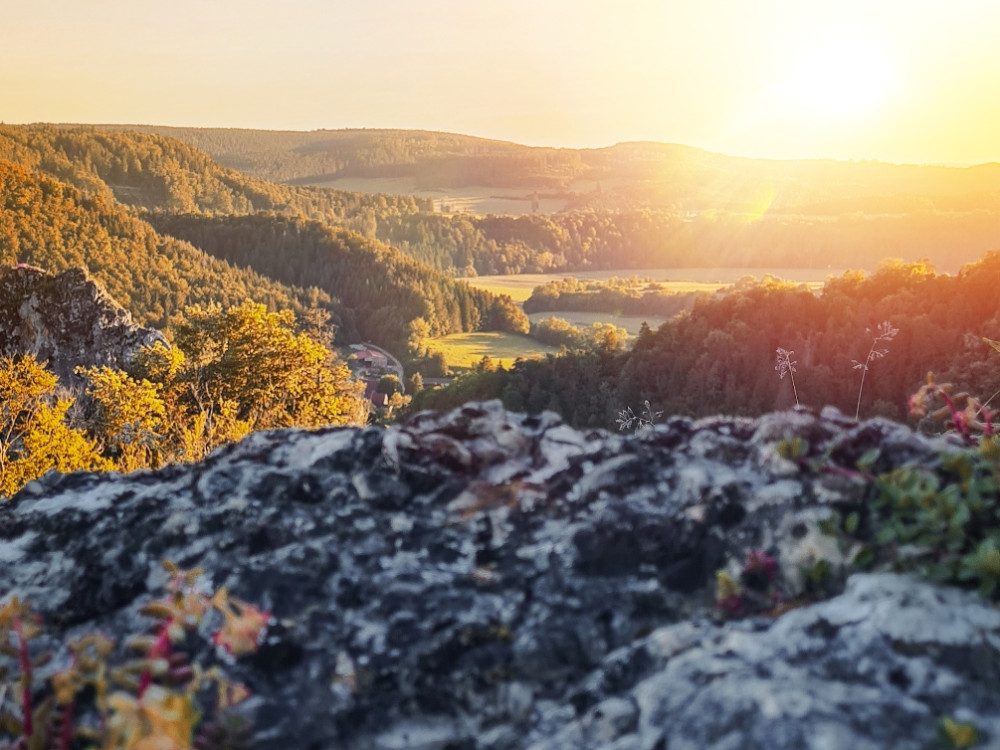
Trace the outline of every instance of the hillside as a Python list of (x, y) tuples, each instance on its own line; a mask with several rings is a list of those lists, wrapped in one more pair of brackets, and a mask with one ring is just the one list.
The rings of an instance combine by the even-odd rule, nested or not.
[(218, 303), (229, 307), (249, 298), (279, 309), (301, 310), (313, 304), (332, 306), (333, 299), (316, 289), (294, 288), (214, 258), (185, 242), (163, 235), (102, 193), (86, 195), (77, 189), (22, 166), (0, 162), (0, 264), (26, 263), (56, 273), (83, 265), (106, 290), (142, 324), (162, 329), (171, 317), (189, 305)]
[[(667, 158), (669, 188), (684, 199), (662, 208), (629, 199), (616, 208), (586, 208), (555, 213), (512, 216), (439, 213), (427, 199), (274, 184), (225, 168), (189, 145), (160, 135), (50, 126), (0, 126), (0, 158), (12, 159), (76, 185), (87, 194), (113, 198), (140, 209), (210, 215), (248, 215), (260, 211), (316, 220), (376, 239), (433, 268), (458, 276), (512, 273), (709, 266), (830, 268), (873, 268), (885, 257), (926, 260), (949, 273), (1000, 246), (1000, 205), (995, 166), (959, 169), (825, 162), (774, 162), (739, 160), (677, 148), (644, 144), (614, 148), (632, 156), (630, 190), (654, 196), (657, 182), (641, 179)], [(757, 185), (758, 197), (753, 209), (739, 203), (731, 191), (748, 184), (747, 165), (798, 174), (782, 188)], [(871, 194), (908, 187), (938, 191), (933, 195)], [(797, 201), (798, 210), (781, 211), (778, 206)], [(697, 185), (683, 175), (701, 174)], [(697, 169), (683, 166), (693, 159)]]
[(430, 336), (477, 331), (528, 332), (528, 319), (509, 299), (476, 289), (410, 259), (395, 249), (354, 233), (315, 222), (266, 214), (238, 217), (154, 214), (148, 219), (161, 232), (190, 242), (212, 255), (291, 285), (311, 284), (337, 298), (343, 323), (359, 338), (378, 342), (402, 355), (406, 353), (414, 323), (419, 319)]
[[(756, 210), (769, 192), (769, 210), (829, 213), (865, 209), (864, 202), (883, 208), (917, 209), (920, 197), (947, 207), (959, 198), (964, 206), (995, 204), (1000, 186), (1000, 163), (966, 168), (825, 160), (766, 160), (726, 156), (683, 145), (646, 142), (623, 143), (598, 149), (542, 148), (457, 134), (409, 130), (324, 130), (305, 132), (207, 128), (132, 126), (99, 126), (103, 129), (124, 128), (177, 138), (212, 156), (221, 164), (272, 182), (311, 184), (352, 177), (411, 177), (416, 187), (457, 187), (473, 185), (564, 190), (577, 194), (579, 203), (598, 207), (628, 199), (630, 206), (676, 207), (685, 210), (704, 208)], [(578, 192), (588, 182), (593, 195)]]
[[(458, 275), (706, 265), (874, 268), (882, 258), (926, 259), (950, 272), (1000, 246), (1000, 164), (964, 168), (828, 161), (784, 161), (736, 158), (672, 144), (628, 143), (601, 149), (546, 149), (443, 133), (366, 130), (292, 132), (135, 126), (112, 126), (171, 136), (204, 151), (222, 164), (260, 179), (350, 187), (351, 193), (290, 186), (254, 207), (289, 212), (345, 226), (393, 245), (425, 263)], [(433, 210), (473, 189), (484, 185), (485, 195), (558, 206), (561, 210), (501, 219)], [(363, 198), (361, 190), (390, 190), (413, 196)], [(452, 198), (428, 199), (432, 187)]]
[[(172, 212), (244, 215), (264, 210), (341, 226), (393, 246), (422, 263), (456, 275), (719, 265), (823, 268), (848, 266), (872, 269), (882, 258), (927, 259), (944, 270), (954, 271), (1000, 245), (1000, 168), (991, 165), (966, 169), (827, 162), (775, 162), (724, 157), (690, 149), (654, 144), (625, 144), (594, 160), (611, 165), (622, 180), (618, 189), (605, 180), (579, 208), (556, 213), (503, 216), (440, 213), (428, 199), (275, 184), (221, 166), (204, 153), (171, 137), (133, 132), (105, 132), (86, 127), (0, 126), (0, 156), (45, 171), (90, 193), (103, 194), (139, 208)], [(501, 156), (515, 147), (505, 144), (496, 157), (505, 165), (496, 174), (519, 175), (518, 160)], [(408, 151), (401, 147), (373, 158), (380, 164), (407, 163)]]
[[(11, 206), (18, 205), (10, 220), (20, 235), (6, 243), (12, 262), (30, 262), (55, 271), (85, 262), (116, 298), (124, 300), (141, 320), (152, 314), (158, 326), (185, 304), (215, 301), (230, 305), (250, 296), (278, 307), (299, 309), (310, 303), (330, 308), (350, 341), (360, 335), (404, 352), (411, 320), (423, 317), (435, 334), (480, 330), (519, 330), (528, 326), (520, 311), (487, 293), (472, 290), (384, 245), (349, 230), (375, 221), (375, 208), (382, 221), (419, 209), (414, 199), (349, 194), (314, 188), (295, 188), (263, 182), (221, 167), (202, 153), (178, 141), (153, 135), (98, 132), (90, 129), (67, 131), (48, 126), (18, 128), (0, 126), (0, 157), (16, 159), (26, 167), (76, 185), (82, 193), (48, 179), (34, 197), (13, 197), (19, 188), (9, 186)], [(158, 235), (143, 219), (154, 219), (165, 227), (167, 217), (181, 214), (190, 218), (169, 225), (185, 241), (181, 226), (192, 227), (193, 217), (243, 217), (243, 221), (214, 221), (216, 240), (222, 225), (237, 233), (239, 249), (227, 251), (201, 233), (198, 239), (211, 254), (242, 267), (254, 267), (258, 273), (238, 272), (264, 286), (301, 285), (294, 301), (250, 292), (246, 281), (217, 284), (217, 292), (190, 295), (174, 280), (173, 261), (150, 256), (183, 252), (206, 258), (185, 243)], [(99, 231), (89, 223), (107, 224), (109, 220), (84, 214), (93, 211), (112, 214), (130, 237), (141, 236), (151, 246), (140, 252), (106, 251)], [(307, 262), (304, 249), (293, 267), (288, 266), (289, 242), (299, 242), (306, 234), (312, 238)], [(41, 241), (44, 224), (74, 227), (68, 238)], [(145, 287), (156, 284), (169, 299), (148, 301)], [(311, 215), (326, 223), (302, 231)], [(229, 264), (211, 260), (197, 265), (230, 269)], [(62, 206), (63, 194), (80, 203), (77, 208)], [(30, 173), (11, 165), (8, 169), (27, 180)], [(139, 215), (126, 211), (118, 202), (140, 209)], [(327, 249), (317, 254), (317, 240)]]

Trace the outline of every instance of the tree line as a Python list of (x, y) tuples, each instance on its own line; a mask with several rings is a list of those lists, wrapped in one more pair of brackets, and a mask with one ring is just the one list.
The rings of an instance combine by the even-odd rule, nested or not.
[(690, 310), (701, 293), (668, 291), (663, 284), (646, 279), (633, 278), (629, 279), (614, 278), (606, 280), (581, 280), (570, 277), (545, 283), (536, 287), (522, 306), (527, 314), (542, 312), (573, 311), (609, 313), (631, 316), (642, 316), (671, 317), (683, 311)]
[[(790, 379), (779, 377), (776, 359), (778, 347), (792, 353), (798, 400), (817, 409), (830, 404), (849, 414), (906, 419), (908, 398), (933, 370), (939, 382), (948, 382), (985, 400), (1000, 391), (1000, 357), (986, 339), (1000, 340), (1000, 298), (995, 294), (1000, 273), (1000, 252), (993, 252), (954, 275), (939, 274), (925, 263), (886, 262), (869, 277), (857, 271), (829, 280), (819, 295), (799, 285), (771, 280), (720, 297), (700, 300), (691, 311), (665, 323), (656, 332), (644, 327), (631, 351), (621, 354), (598, 350), (520, 362), (510, 369), (462, 379), (457, 388), (424, 391), (413, 399), (413, 408), (449, 408), (467, 398), (501, 398), (507, 407), (519, 411), (555, 410), (575, 426), (613, 428), (617, 413), (628, 406), (639, 408), (646, 400), (667, 415), (707, 416), (720, 413), (753, 416), (796, 404)], [(887, 322), (899, 332), (885, 347), (887, 356), (869, 363), (866, 359), (880, 324)]]

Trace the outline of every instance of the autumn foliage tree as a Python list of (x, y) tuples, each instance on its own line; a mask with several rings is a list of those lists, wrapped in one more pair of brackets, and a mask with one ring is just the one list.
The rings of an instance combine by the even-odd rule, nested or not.
[(295, 331), (296, 316), (290, 311), (269, 312), (265, 306), (247, 301), (241, 306), (224, 310), (217, 306), (189, 308), (186, 312), (187, 321), (176, 327), (174, 342), (185, 358), (179, 380), (186, 393), (177, 395), (186, 398), (201, 411), (226, 403), (234, 404), (236, 418), (245, 421), (255, 430), (295, 426), (310, 427), (363, 421), (362, 385), (352, 381), (348, 367), (313, 337)]
[(100, 470), (110, 468), (110, 463), (101, 456), (95, 442), (87, 437), (82, 430), (72, 428), (67, 423), (66, 415), (73, 403), (73, 399), (57, 397), (57, 378), (32, 356), (0, 357), (0, 495), (9, 496), (25, 484), (52, 469), (67, 472), (78, 470)]
[(161, 396), (162, 387), (147, 380), (133, 378), (124, 372), (108, 367), (95, 367), (78, 370), (90, 381), (86, 392), (97, 408), (91, 429), (106, 454), (115, 460), (118, 469), (126, 472), (146, 467), (158, 467), (162, 462), (166, 440), (170, 429), (164, 402)]
[(368, 412), (361, 383), (353, 379), (345, 363), (314, 337), (296, 330), (296, 318), (290, 311), (269, 312), (264, 305), (248, 302), (228, 310), (217, 306), (188, 308), (185, 321), (177, 326), (174, 347), (159, 344), (138, 352), (128, 373), (108, 367), (78, 368), (77, 373), (87, 383), (80, 428), (68, 425), (67, 413), (75, 401), (57, 397), (58, 378), (32, 357), (0, 358), (0, 495), (12, 495), (26, 483), (52, 469), (63, 471), (155, 468), (170, 462), (199, 460), (216, 447), (240, 439), (253, 430), (366, 423)]
[(173, 348), (158, 344), (137, 354), (130, 374), (93, 368), (84, 372), (91, 384), (88, 393), (98, 404), (97, 435), (123, 461), (145, 460), (154, 466), (163, 461), (198, 460), (220, 444), (238, 440), (253, 430), (365, 423), (368, 407), (362, 396), (363, 384), (353, 380), (346, 365), (312, 335), (296, 332), (296, 319), (291, 311), (269, 312), (265, 306), (248, 301), (231, 309), (195, 306), (186, 310), (186, 320), (176, 326)]

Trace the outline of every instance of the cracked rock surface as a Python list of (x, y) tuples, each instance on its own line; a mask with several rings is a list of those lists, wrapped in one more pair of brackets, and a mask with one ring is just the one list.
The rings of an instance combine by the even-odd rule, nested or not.
[[(865, 483), (844, 473), (818, 472), (779, 456), (778, 443), (796, 436), (846, 469), (873, 446), (880, 446), (879, 471), (911, 463), (935, 464), (945, 444), (881, 419), (857, 424), (834, 411), (781, 413), (750, 419), (671, 420), (636, 437), (573, 431), (550, 413), (528, 418), (487, 402), (443, 414), (421, 413), (403, 427), (257, 433), (199, 463), (128, 475), (49, 475), (0, 505), (0, 583), (44, 613), (52, 644), (97, 629), (119, 637), (147, 628), (138, 606), (163, 592), (162, 559), (205, 570), (212, 583), (274, 614), (260, 650), (224, 668), (254, 692), (241, 709), (251, 723), (254, 748), (454, 748), (601, 748), (667, 750), (690, 748), (937, 748), (936, 726), (944, 715), (975, 723), (987, 746), (1000, 746), (1000, 610), (973, 594), (887, 573), (845, 576), (842, 551), (816, 525), (835, 511), (861, 510), (868, 499)], [(787, 600), (805, 604), (782, 614), (724, 621), (714, 604), (715, 573), (722, 568), (737, 572), (751, 549), (764, 549), (778, 561), (777, 582)], [(804, 568), (824, 558), (839, 584), (825, 601), (808, 602)], [(207, 666), (219, 657), (204, 647), (192, 656)]]
[(133, 322), (130, 313), (117, 302), (81, 268), (72, 268), (56, 275), (31, 266), (22, 265), (14, 268), (0, 269), (0, 355), (33, 354), (40, 361), (47, 361), (49, 369), (56, 373), (65, 384), (72, 381), (74, 367), (107, 366), (124, 369), (141, 346), (151, 346), (157, 341), (167, 344), (165, 337), (158, 330), (141, 327)]

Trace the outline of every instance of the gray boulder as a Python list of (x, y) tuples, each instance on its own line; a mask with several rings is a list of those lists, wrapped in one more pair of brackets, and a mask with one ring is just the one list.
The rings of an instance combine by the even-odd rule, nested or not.
[(144, 328), (134, 323), (129, 312), (113, 300), (110, 295), (81, 268), (73, 268), (56, 275), (32, 266), (20, 265), (14, 268), (0, 269), (0, 355), (33, 354), (40, 361), (47, 361), (50, 369), (66, 384), (72, 382), (74, 367), (105, 366), (124, 369), (141, 346), (149, 346), (158, 341), (168, 344), (162, 333), (154, 329)]
[[(442, 414), (419, 414), (403, 427), (260, 433), (218, 451), (201, 463), (127, 475), (47, 475), (0, 507), (0, 582), (46, 615), (53, 650), (67, 637), (98, 630), (121, 637), (149, 627), (137, 608), (163, 592), (162, 559), (206, 570), (212, 583), (274, 615), (258, 652), (224, 667), (254, 692), (242, 706), (256, 748), (545, 748), (669, 749), (688, 748), (932, 748), (943, 716), (977, 724), (986, 747), (1000, 744), (1000, 611), (971, 593), (892, 574), (847, 575), (843, 550), (816, 526), (835, 511), (865, 510), (869, 485), (845, 471), (815, 471), (779, 455), (778, 444), (796, 436), (846, 470), (873, 446), (881, 447), (878, 470), (914, 463), (934, 464), (947, 444), (883, 420), (855, 423), (833, 411), (780, 413), (756, 419), (672, 420), (634, 437), (574, 431), (549, 413), (534, 417), (511, 414), (490, 402)], [(764, 549), (777, 563), (775, 582), (787, 610), (728, 620), (714, 604), (717, 569), (739, 573), (749, 550)], [(832, 571), (825, 591), (811, 589), (807, 572), (820, 559)], [(223, 658), (210, 647), (192, 644), (191, 658), (206, 666)]]

